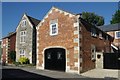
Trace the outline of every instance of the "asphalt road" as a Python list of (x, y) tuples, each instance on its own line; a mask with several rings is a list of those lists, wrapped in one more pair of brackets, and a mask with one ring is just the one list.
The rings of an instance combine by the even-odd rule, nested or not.
[[(83, 77), (79, 75), (79, 78), (77, 74), (76, 78), (75, 75), (64, 73), (62, 76), (63, 76), (63, 78), (61, 77), (62, 78), (57, 77), (59, 78), (55, 77), (51, 77), (54, 76), (61, 76), (60, 74), (62, 73), (56, 72), (49, 72), (51, 71), (44, 72), (42, 71), (38, 73), (37, 71), (39, 71), (34, 69), (34, 71), (35, 72), (30, 72), (30, 69), (32, 71), (33, 68), (23, 68), (25, 69), (16, 68), (12, 67), (14, 68), (9, 67), (11, 68), (7, 67), (3, 67), (2, 72), (2, 80), (107, 80), (105, 79), (95, 78), (91, 78)], [(71, 77), (69, 79), (69, 77), (70, 76), (75, 76), (73, 78)], [(65, 78), (67, 75), (68, 75), (68, 76), (68, 77), (68, 78), (66, 78)], [(114, 80), (112, 79), (106, 79), (109, 80)], [(41, 75), (44, 73), (46, 75)]]
[(16, 80), (20, 79), (21, 80), (58, 80), (56, 79), (45, 76), (40, 75), (33, 73), (28, 72), (20, 69), (3, 69), (2, 72), (2, 80), (14, 80), (12, 79)]

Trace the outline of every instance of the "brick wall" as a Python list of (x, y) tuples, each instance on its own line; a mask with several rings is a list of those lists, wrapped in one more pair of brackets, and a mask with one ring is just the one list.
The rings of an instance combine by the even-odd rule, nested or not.
[[(15, 51), (16, 39), (16, 33), (15, 33), (11, 35), (10, 35), (8, 39), (9, 39), (8, 42), (8, 46), (9, 50), (8, 51), (8, 56), (9, 54), (11, 51)], [(8, 63), (11, 63), (12, 62), (10, 58), (8, 57)]]
[(91, 45), (95, 45), (96, 47), (96, 52), (104, 52), (109, 51), (110, 53), (110, 42), (111, 44), (110, 40), (106, 40), (105, 37), (106, 39), (106, 34), (101, 33), (103, 34), (103, 39), (100, 39), (98, 35), (99, 35), (99, 31), (101, 30), (95, 29), (97, 30), (96, 33), (97, 31), (97, 36), (95, 37), (91, 36), (91, 26), (87, 24), (83, 23), (81, 26), (81, 37), (82, 35), (81, 42), (81, 56), (83, 60), (81, 64), (82, 68), (82, 72), (84, 72), (91, 69), (95, 68), (95, 61), (92, 61), (91, 58)]
[(119, 45), (120, 47), (120, 42), (119, 44), (120, 40), (120, 39), (116, 39), (115, 36), (115, 31), (109, 31), (111, 32), (106, 32), (113, 37), (114, 37), (113, 44), (118, 47)]
[(7, 62), (8, 50), (8, 38), (4, 38), (3, 40), (2, 38), (2, 60), (1, 58), (2, 62), (7, 63), (8, 61)]
[[(53, 9), (51, 14), (49, 14), (47, 18), (44, 21), (41, 26), (38, 26), (39, 28), (37, 32), (38, 36), (39, 39), (37, 40), (38, 44), (37, 43), (38, 53), (37, 51), (38, 55), (38, 63), (37, 65), (43, 68), (44, 68), (44, 50), (48, 48), (57, 47), (64, 48), (66, 51), (66, 65), (67, 63), (66, 69), (67, 67), (69, 72), (69, 70), (78, 71), (78, 67), (75, 67), (75, 62), (79, 61), (78, 60), (78, 57), (77, 59), (75, 58), (74, 57), (74, 46), (77, 45), (77, 44), (73, 42), (74, 38), (77, 35), (74, 35), (74, 29), (75, 29), (73, 25), (75, 24), (73, 24), (75, 21), (75, 17), (70, 17), (68, 13), (68, 15), (63, 14), (65, 13), (60, 13), (60, 11), (55, 11), (57, 10)], [(58, 20), (58, 35), (54, 36), (50, 36), (50, 24), (49, 26), (50, 20), (53, 20), (56, 19)]]
[(10, 46), (9, 50), (11, 51), (15, 51), (15, 47), (16, 39), (16, 33), (15, 33), (9, 37), (9, 42)]
[[(96, 46), (97, 47), (96, 51), (99, 52), (103, 52), (110, 51), (110, 41), (105, 38), (101, 39), (97, 36), (98, 37), (92, 37), (91, 34), (91, 26), (86, 23), (87, 24), (82, 24), (76, 27), (75, 27), (74, 23), (77, 23), (78, 17), (77, 15), (71, 16), (65, 12), (57, 9), (52, 9), (44, 18), (39, 25), (37, 29), (37, 68), (44, 69), (44, 53), (45, 49), (50, 48), (56, 48), (54, 47), (64, 48), (66, 51), (66, 72), (78, 72), (76, 73), (84, 72), (91, 69), (95, 68), (95, 62), (91, 60), (91, 46), (92, 44)], [(57, 19), (58, 21), (58, 35), (52, 36), (50, 36), (50, 21)], [(99, 31), (98, 29), (97, 33)], [(103, 35), (106, 36), (106, 34)]]

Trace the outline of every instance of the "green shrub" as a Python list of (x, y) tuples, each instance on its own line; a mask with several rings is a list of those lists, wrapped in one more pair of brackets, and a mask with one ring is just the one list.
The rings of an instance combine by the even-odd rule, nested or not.
[(20, 64), (29, 64), (29, 59), (25, 57), (20, 57), (22, 58), (19, 58), (18, 62), (20, 62)]
[(16, 65), (15, 66), (21, 65), (20, 64), (20, 62), (14, 62), (12, 63)]

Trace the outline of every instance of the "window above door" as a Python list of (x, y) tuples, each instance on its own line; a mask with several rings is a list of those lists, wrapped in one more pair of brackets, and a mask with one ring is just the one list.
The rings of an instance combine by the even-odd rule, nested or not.
[(55, 20), (51, 20), (50, 23), (50, 34), (51, 36), (58, 35), (58, 20), (57, 19)]

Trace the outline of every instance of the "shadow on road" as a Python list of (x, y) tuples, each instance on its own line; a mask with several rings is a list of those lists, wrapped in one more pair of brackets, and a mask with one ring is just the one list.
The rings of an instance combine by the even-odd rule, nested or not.
[(59, 80), (57, 79), (52, 78), (45, 76), (40, 75), (33, 73), (29, 72), (19, 69), (2, 69), (2, 80), (20, 80), (18, 79), (23, 80)]
[(7, 68), (3, 69), (2, 70), (2, 80), (118, 80), (116, 79), (108, 78), (102, 79), (104, 78), (62, 78), (54, 79), (56, 78), (47, 77), (47, 75), (45, 76), (38, 74), (33, 73), (19, 69)]

